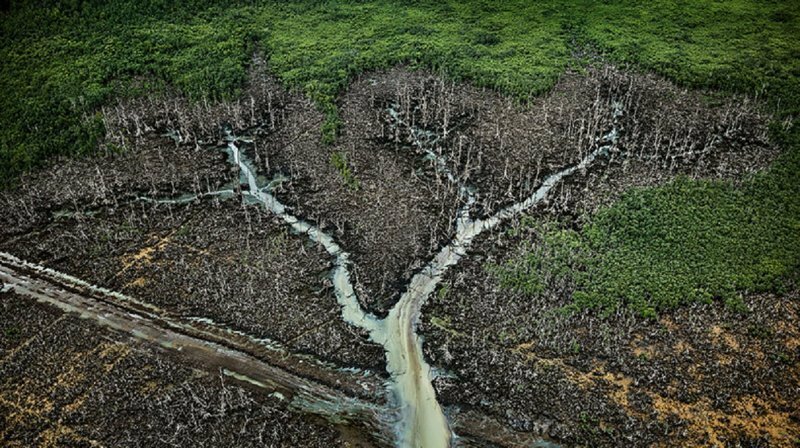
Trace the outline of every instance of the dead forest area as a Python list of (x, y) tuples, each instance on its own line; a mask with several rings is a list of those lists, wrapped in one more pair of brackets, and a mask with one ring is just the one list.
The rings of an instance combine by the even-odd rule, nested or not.
[[(658, 52), (658, 32), (643, 24), (636, 49), (620, 41), (634, 31), (607, 34), (593, 17), (612, 16), (620, 5), (589, 7), (580, 2), (536, 20), (540, 30), (566, 30), (565, 54), (556, 40), (547, 40), (549, 59), (513, 76), (510, 70), (528, 62), (520, 47), (505, 57), (514, 38), (499, 23), (505, 7), (416, 3), (401, 9), (426, 29), (401, 31), (431, 38), (424, 50), (388, 30), (393, 4), (332, 2), (328, 9), (292, 1), (269, 12), (255, 5), (213, 6), (191, 20), (192, 5), (175, 11), (174, 26), (144, 36), (136, 24), (145, 11), (106, 16), (116, 26), (149, 45), (185, 46), (171, 62), (154, 59), (147, 68), (108, 69), (118, 73), (150, 73), (101, 90), (56, 111), (73, 117), (65, 121), (8, 126), (0, 140), (10, 182), (0, 192), (0, 440), (3, 446), (389, 446), (396, 443), (401, 418), (385, 348), (366, 327), (347, 322), (336, 272), (345, 268), (360, 312), (386, 321), (417, 278), (461, 236), (467, 224), (508, 218), (465, 243), (462, 256), (433, 276), (436, 285), (409, 320), (430, 370), (426, 374), (457, 446), (681, 446), (788, 447), (800, 445), (800, 148), (794, 73), (754, 64), (749, 75), (783, 80), (754, 87), (738, 75), (704, 76), (692, 47), (679, 47), (689, 66), (670, 65)], [(365, 20), (393, 39), (377, 37), (351, 55), (314, 53), (319, 23), (339, 45)], [(175, 76), (194, 57), (215, 70), (230, 66), (217, 96), (191, 89), (212, 79)], [(11, 134), (38, 156), (75, 139), (93, 150), (43, 156), (43, 162), (15, 158)], [(779, 35), (796, 24), (796, 10), (770, 5), (764, 32)], [(241, 21), (246, 36), (230, 39), (205, 21), (218, 12), (222, 23)], [(463, 53), (443, 16), (475, 26)], [(258, 31), (265, 23), (300, 26), (296, 38)], [(5, 15), (3, 29), (36, 13), (22, 7)], [(216, 43), (213, 49), (168, 40), (179, 31), (190, 31), (185, 39)], [(78, 1), (88, 17), (104, 17), (106, 7)], [(319, 241), (321, 234), (346, 251), (346, 262)], [(537, 17), (546, 3), (518, 10), (521, 17)], [(2, 70), (4, 79), (23, 74), (19, 61)], [(36, 41), (19, 29), (3, 39)], [(723, 13), (702, 8), (684, 20)], [(751, 14), (748, 2), (738, 1), (743, 17)], [(67, 1), (55, 14), (74, 14)], [(783, 57), (781, 40), (769, 57)], [(72, 129), (54, 138), (52, 126)], [(78, 59), (88, 74), (95, 62)]]
[[(771, 138), (770, 117), (754, 98), (722, 96), (679, 88), (660, 77), (599, 62), (585, 72), (566, 73), (551, 92), (527, 107), (491, 91), (449, 81), (434, 74), (400, 68), (362, 75), (341, 98), (342, 134), (334, 147), (320, 144), (317, 132), (323, 117), (310, 100), (281, 88), (256, 56), (242, 101), (196, 104), (174, 95), (119, 102), (102, 110), (108, 126), (107, 144), (130, 148), (91, 159), (74, 160), (25, 176), (19, 189), (4, 193), (3, 251), (152, 303), (172, 315), (211, 322), (280, 344), (287, 351), (384, 376), (381, 349), (342, 320), (326, 273), (332, 268), (324, 253), (259, 209), (235, 198), (243, 189), (222, 152), (210, 148), (232, 130), (253, 140), (245, 149), (275, 194), (295, 212), (330, 232), (352, 253), (355, 284), (364, 307), (380, 316), (397, 300), (401, 285), (453, 234), (460, 194), (448, 174), (475, 191), (474, 216), (484, 216), (529, 194), (550, 173), (600, 148), (598, 162), (558, 185), (547, 199), (521, 219), (479, 240), (460, 267), (450, 272), (423, 311), (420, 327), (425, 351), (435, 370), (434, 385), (444, 406), (468, 416), (475, 412), (516, 432), (537, 434), (567, 444), (653, 444), (675, 436), (699, 443), (790, 443), (797, 429), (792, 407), (797, 381), (796, 291), (790, 275), (736, 287), (730, 276), (750, 276), (741, 266), (762, 269), (758, 255), (781, 256), (780, 238), (763, 247), (765, 234), (750, 235), (759, 252), (744, 248), (749, 258), (731, 259), (729, 250), (749, 237), (736, 232), (723, 239), (702, 233), (695, 237), (704, 248), (727, 251), (722, 261), (704, 254), (703, 263), (731, 263), (705, 269), (701, 263), (688, 273), (669, 265), (622, 266), (644, 281), (622, 288), (618, 303), (586, 304), (575, 298), (588, 291), (581, 275), (603, 275), (604, 267), (590, 257), (605, 222), (628, 210), (638, 214), (611, 230), (640, 232), (633, 237), (610, 234), (619, 252), (637, 249), (656, 260), (664, 260), (640, 245), (654, 242), (655, 224), (637, 227), (648, 215), (676, 207), (668, 203), (648, 209), (645, 201), (671, 201), (692, 208), (687, 226), (716, 212), (709, 200), (730, 200), (730, 214), (762, 182), (769, 186), (791, 155)], [(681, 235), (664, 234), (659, 243), (675, 263)], [(694, 288), (675, 303), (659, 303), (653, 293), (681, 295), (685, 286)], [(11, 324), (6, 331), (10, 341), (25, 342), (19, 334), (26, 325)], [(19, 394), (16, 377), (8, 375), (5, 390)], [(643, 309), (634, 299), (639, 287), (650, 300)], [(670, 274), (678, 278), (661, 290), (653, 289)], [(692, 296), (700, 285), (708, 288), (704, 295)], [(714, 282), (734, 289), (716, 291)], [(230, 197), (208, 193), (230, 190)], [(766, 218), (752, 224), (775, 225)]]

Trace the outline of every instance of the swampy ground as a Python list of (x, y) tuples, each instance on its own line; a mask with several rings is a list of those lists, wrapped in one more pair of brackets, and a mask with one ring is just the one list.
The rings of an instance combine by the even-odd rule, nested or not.
[[(382, 346), (367, 329), (344, 321), (333, 273), (338, 259), (259, 203), (228, 152), (233, 143), (257, 173), (258, 187), (285, 205), (289, 213), (329, 235), (349, 254), (348, 273), (360, 307), (378, 319), (388, 316), (417, 274), (458, 235), (462, 219), (485, 220), (531, 196), (548, 177), (593, 157), (589, 163), (558, 181), (542, 200), (479, 236), (424, 300), (416, 328), (435, 394), (458, 446), (531, 446), (547, 441), (563, 446), (796, 446), (800, 441), (800, 134), (797, 128), (800, 12), (793, 3), (741, 1), (723, 3), (658, 1), (646, 7), (617, 2), (408, 2), (217, 2), (171, 6), (155, 2), (55, 2), (45, 8), (14, 2), (1, 13), (0, 140), (0, 277), (0, 380), (0, 441), (7, 446), (378, 446), (396, 444), (402, 420)], [(244, 361), (175, 349), (170, 341), (142, 338), (137, 321), (230, 351)], [(22, 289), (29, 279), (43, 280), (42, 295), (61, 289), (95, 304), (75, 313)], [(55, 279), (44, 267), (123, 295), (99, 292), (75, 280)], [(130, 325), (114, 327), (102, 318), (104, 306), (121, 320), (128, 312)], [(265, 365), (285, 373), (271, 383)]]

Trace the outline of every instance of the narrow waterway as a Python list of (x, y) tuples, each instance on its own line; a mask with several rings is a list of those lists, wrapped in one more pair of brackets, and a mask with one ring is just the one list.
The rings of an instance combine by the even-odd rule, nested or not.
[(345, 321), (369, 332), (372, 340), (383, 345), (383, 323), (373, 315), (364, 311), (359, 304), (351, 282), (348, 268), (349, 262), (349, 254), (342, 249), (331, 236), (325, 233), (319, 228), (288, 213), (286, 207), (275, 198), (264, 185), (259, 185), (257, 178), (257, 171), (237, 147), (237, 138), (229, 138), (227, 149), (230, 159), (240, 170), (241, 181), (248, 186), (248, 191), (243, 191), (242, 194), (263, 205), (272, 213), (289, 225), (295, 232), (306, 235), (313, 241), (321, 245), (335, 260), (334, 264), (333, 281), (337, 300), (342, 308), (342, 315)]
[[(239, 187), (245, 200), (261, 205), (300, 234), (321, 245), (335, 260), (331, 275), (335, 293), (344, 321), (365, 331), (372, 341), (383, 346), (390, 380), (387, 387), (396, 416), (392, 438), (399, 447), (444, 448), (450, 446), (455, 437), (437, 400), (431, 380), (431, 369), (424, 359), (421, 339), (416, 332), (421, 308), (436, 289), (448, 269), (457, 263), (480, 234), (493, 229), (540, 203), (562, 179), (591, 165), (598, 155), (605, 154), (617, 143), (618, 131), (616, 125), (611, 131), (596, 140), (595, 149), (576, 164), (549, 175), (530, 196), (483, 219), (471, 219), (470, 212), (476, 198), (475, 192), (449, 169), (446, 159), (423, 142), (436, 138), (426, 134), (424, 139), (417, 138), (420, 131), (416, 130), (413, 146), (434, 163), (436, 170), (458, 189), (463, 204), (457, 213), (453, 238), (411, 279), (405, 291), (385, 319), (380, 319), (362, 308), (354, 289), (349, 270), (350, 256), (332, 237), (313, 224), (293, 216), (272, 193), (273, 182), (260, 178), (255, 167), (238, 146), (251, 144), (252, 140), (227, 134), (225, 149), (229, 162), (240, 170), (238, 184), (212, 192), (169, 199), (137, 198), (144, 201), (173, 205), (191, 202), (203, 197), (215, 196), (225, 198), (234, 196)], [(223, 365), (227, 375), (256, 385), (269, 384), (278, 390), (277, 397), (293, 394), (292, 405), (309, 412), (325, 415), (349, 415), (371, 413), (374, 409), (312, 383), (308, 383), (274, 368), (266, 376), (254, 373), (271, 369), (244, 359), (236, 352), (227, 352), (221, 358), (210, 355), (208, 349), (221, 355), (215, 344), (163, 330), (150, 321), (158, 321), (180, 331), (197, 332), (198, 328), (166, 319), (163, 311), (127, 296), (90, 285), (60, 273), (36, 266), (25, 266), (52, 280), (85, 289), (136, 309), (139, 314), (119, 313), (111, 306), (59, 291), (55, 293), (46, 286), (30, 287), (33, 279), (16, 280), (15, 288), (36, 298), (95, 319), (105, 325), (124, 330), (167, 347), (195, 351), (200, 356)], [(5, 264), (24, 266), (24, 262), (2, 253)], [(0, 272), (10, 282), (14, 276)], [(621, 114), (615, 104), (614, 118)], [(201, 319), (206, 326), (214, 324)]]
[[(554, 186), (567, 176), (590, 165), (599, 153), (608, 149), (616, 140), (616, 128), (602, 138), (610, 141), (608, 145), (599, 146), (575, 165), (563, 169), (545, 178), (540, 187), (523, 201), (507, 207), (485, 219), (469, 219), (469, 207), (473, 200), (465, 187), (461, 187), (468, 199), (458, 214), (456, 234), (449, 244), (443, 247), (433, 259), (411, 279), (407, 289), (385, 319), (379, 319), (362, 309), (353, 288), (348, 270), (349, 256), (330, 236), (317, 227), (288, 213), (286, 208), (268, 190), (259, 184), (256, 170), (241, 152), (234, 137), (230, 137), (227, 149), (231, 161), (240, 168), (241, 181), (249, 187), (243, 194), (262, 204), (271, 212), (283, 220), (299, 233), (307, 234), (310, 239), (322, 245), (335, 259), (333, 279), (337, 299), (342, 308), (342, 315), (345, 321), (367, 331), (372, 341), (381, 344), (384, 348), (391, 380), (389, 388), (400, 413), (396, 436), (398, 446), (432, 448), (449, 446), (454, 437), (435, 394), (431, 379), (431, 370), (424, 358), (420, 339), (415, 332), (421, 308), (440, 282), (447, 269), (457, 263), (477, 236), (524, 212), (542, 201)], [(448, 173), (453, 181), (455, 177)], [(437, 161), (438, 166), (444, 165)]]

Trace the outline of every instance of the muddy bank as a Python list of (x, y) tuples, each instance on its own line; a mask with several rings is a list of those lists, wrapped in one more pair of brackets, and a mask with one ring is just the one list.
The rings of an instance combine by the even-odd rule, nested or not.
[(5, 446), (71, 445), (80, 446), (98, 444), (120, 446), (183, 446), (187, 443), (197, 446), (262, 446), (266, 443), (282, 446), (306, 445), (315, 446), (369, 446), (369, 441), (352, 437), (358, 432), (345, 428), (339, 429), (291, 411), (279, 395), (268, 395), (243, 386), (220, 373), (212, 373), (139, 344), (122, 335), (11, 293), (1, 293), (0, 301), (3, 325), (0, 392), (0, 417), (4, 422), (0, 437)]
[(296, 353), (305, 353), (346, 366), (359, 366), (382, 370), (382, 350), (340, 319), (339, 309), (332, 291), (326, 284), (331, 266), (324, 251), (308, 244), (304, 238), (289, 234), (283, 226), (261, 210), (252, 206), (243, 206), (234, 199), (226, 201), (207, 200), (180, 206), (158, 205), (136, 202), (111, 210), (99, 210), (91, 215), (77, 215), (59, 218), (44, 230), (0, 245), (4, 249), (24, 259), (35, 261), (99, 285), (131, 295), (185, 319), (210, 320), (222, 326), (243, 332), (255, 338), (267, 338)]

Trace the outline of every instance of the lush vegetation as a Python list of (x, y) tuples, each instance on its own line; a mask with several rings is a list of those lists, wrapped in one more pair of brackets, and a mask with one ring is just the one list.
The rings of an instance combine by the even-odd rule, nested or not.
[(58, 155), (92, 153), (104, 131), (97, 109), (116, 96), (137, 95), (170, 86), (193, 98), (235, 98), (253, 51), (260, 47), (268, 56), (271, 70), (289, 86), (309, 94), (327, 114), (322, 140), (333, 142), (339, 123), (334, 99), (351, 77), (362, 71), (403, 63), (431, 68), (526, 99), (547, 89), (572, 60), (571, 51), (581, 46), (591, 45), (619, 60), (637, 63), (691, 85), (709, 85), (752, 92), (763, 89), (776, 101), (781, 97), (785, 110), (797, 110), (800, 67), (800, 9), (795, 2), (740, 0), (721, 2), (663, 0), (641, 4), (633, 2), (555, 1), (396, 1), (324, 2), (194, 1), (190, 2), (68, 0), (45, 2), (11, 2), (10, 10), (0, 14), (0, 177), (6, 184), (22, 171)]
[(796, 38), (800, 29), (800, 3), (793, 1), (728, 1), (676, 0), (641, 3), (617, 1), (598, 2), (579, 19), (581, 34), (586, 42), (597, 44), (614, 59), (630, 62), (651, 69), (685, 85), (694, 86), (710, 86), (749, 93), (763, 93), (775, 100), (780, 97), (784, 113), (797, 114), (800, 110), (800, 44)]
[(742, 306), (739, 294), (745, 292), (780, 291), (788, 281), (797, 281), (800, 267), (800, 132), (780, 136), (790, 148), (772, 169), (737, 184), (720, 181), (696, 181), (683, 178), (659, 188), (632, 190), (612, 206), (599, 212), (590, 223), (579, 231), (567, 229), (554, 223), (542, 224), (528, 223), (537, 241), (521, 255), (495, 271), (505, 287), (533, 296), (545, 293), (548, 288), (565, 287), (572, 292), (573, 303), (570, 308), (598, 308), (607, 312), (625, 304), (646, 316), (655, 316), (657, 312), (690, 302), (709, 302), (716, 299), (738, 308)]

